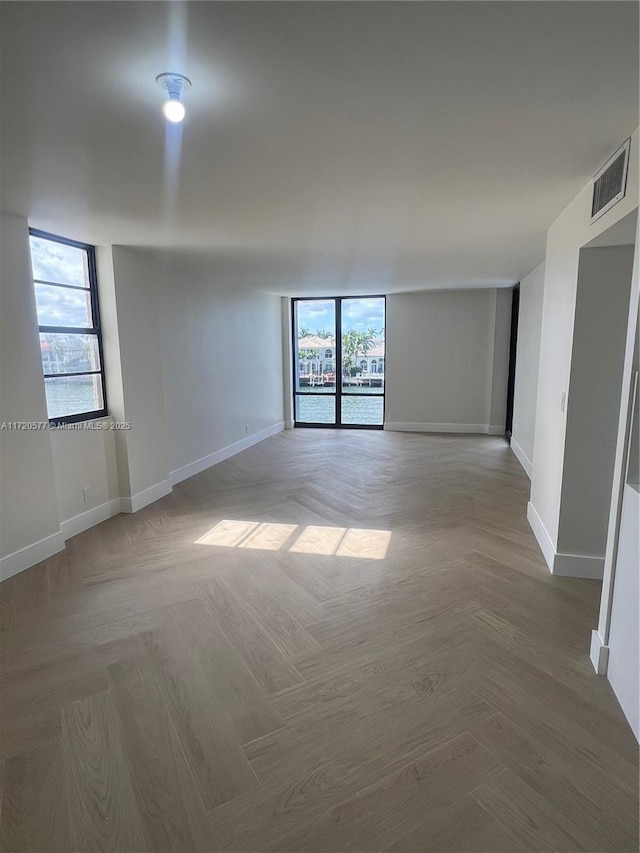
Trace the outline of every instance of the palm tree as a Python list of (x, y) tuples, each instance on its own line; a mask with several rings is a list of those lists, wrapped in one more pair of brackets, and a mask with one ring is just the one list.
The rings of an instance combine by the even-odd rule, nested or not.
[(377, 330), (371, 326), (367, 331), (358, 334), (359, 354), (366, 355), (371, 348), (373, 344), (382, 330)]
[(350, 375), (351, 369), (355, 366), (355, 362), (358, 350), (359, 340), (358, 341), (359, 333), (353, 330), (351, 330), (342, 334), (342, 359), (343, 375)]
[(352, 369), (357, 366), (357, 358), (360, 354), (366, 356), (379, 336), (383, 331), (370, 327), (366, 332), (358, 332), (354, 330), (342, 334), (343, 374), (348, 375)]

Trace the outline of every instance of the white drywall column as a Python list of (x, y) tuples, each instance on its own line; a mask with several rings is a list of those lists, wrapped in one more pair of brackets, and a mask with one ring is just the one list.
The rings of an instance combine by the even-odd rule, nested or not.
[[(62, 549), (64, 541), (59, 525), (54, 472), (49, 431), (46, 427), (41, 429), (0, 429), (0, 557), (0, 579), (10, 576)], [(0, 224), (0, 423), (21, 422), (48, 425), (48, 421), (31, 264), (27, 220), (2, 213)]]
[(126, 433), (130, 494), (122, 493), (124, 510), (134, 511), (156, 500), (171, 491), (166, 443), (161, 350), (158, 327), (157, 302), (158, 273), (152, 257), (147, 253), (120, 246), (113, 246), (113, 257), (124, 402), (124, 420), (132, 426)]
[(116, 455), (123, 511), (133, 512), (171, 492), (167, 458), (161, 353), (157, 315), (157, 269), (152, 256), (148, 253), (126, 247), (114, 246), (98, 250), (98, 258), (101, 292), (101, 308), (103, 313), (105, 361), (109, 407), (116, 422), (130, 424), (130, 429), (116, 430)]
[(595, 238), (638, 207), (638, 183), (634, 178), (638, 173), (638, 130), (632, 136), (627, 195), (595, 223), (590, 222), (592, 183), (588, 183), (551, 226), (547, 238), (542, 328), (536, 413), (535, 448), (533, 463), (531, 498), (528, 509), (528, 517), (548, 564), (552, 570), (557, 550), (566, 430), (566, 415), (561, 406), (563, 395), (569, 393), (569, 385), (580, 250)]
[[(640, 722), (638, 718), (638, 648), (640, 625), (640, 603), (638, 597), (638, 494), (626, 480), (632, 425), (632, 395), (637, 382), (638, 356), (637, 336), (640, 329), (640, 229), (637, 229), (629, 315), (625, 344), (625, 353), (607, 539), (598, 629), (592, 632), (591, 659), (596, 672), (607, 674), (612, 645), (614, 661), (611, 681), (638, 739), (640, 735)], [(640, 391), (636, 390), (636, 407), (638, 400)]]
[[(124, 400), (124, 386), (120, 353), (120, 342), (113, 261), (113, 251), (111, 246), (101, 246), (96, 248), (96, 257), (99, 288), (100, 309), (102, 329), (103, 350), (108, 409), (115, 423), (126, 423)], [(120, 430), (114, 430), (114, 436), (117, 473), (120, 496), (131, 496), (127, 441), (127, 432)]]
[(640, 588), (638, 567), (640, 563), (639, 535), (640, 493), (627, 483), (624, 488), (616, 565), (616, 581), (614, 586), (608, 647), (608, 657), (607, 676), (636, 737), (640, 742), (640, 711), (639, 707), (640, 687), (640, 648), (639, 612)]
[(543, 262), (521, 281), (519, 310), (512, 435), (511, 448), (530, 478), (532, 474), (534, 453), (536, 407), (543, 299), (545, 266)]
[(568, 401), (564, 460), (555, 571), (576, 565), (584, 576), (602, 577), (615, 454), (633, 262), (632, 245), (582, 249), (580, 256)]

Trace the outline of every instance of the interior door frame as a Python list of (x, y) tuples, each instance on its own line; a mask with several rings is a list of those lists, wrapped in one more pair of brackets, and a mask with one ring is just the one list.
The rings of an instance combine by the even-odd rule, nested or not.
[[(292, 388), (293, 400), (293, 416), (294, 428), (353, 429), (383, 430), (386, 411), (386, 295), (375, 294), (374, 295), (335, 296), (291, 297)], [(381, 393), (366, 394), (367, 397), (382, 397), (383, 403), (383, 413), (382, 424), (341, 424), (342, 404), (343, 396), (362, 396), (342, 392), (342, 301), (356, 299), (382, 299), (384, 303), (385, 335), (385, 372)], [(313, 393), (297, 391), (297, 326), (296, 305), (300, 302), (312, 302), (314, 301), (333, 301), (335, 306), (335, 343), (336, 383), (334, 392), (325, 392), (316, 396), (334, 397), (335, 403), (335, 423), (313, 423), (296, 420), (296, 397), (313, 396)]]
[(510, 338), (507, 391), (505, 429), (505, 436), (508, 442), (511, 442), (513, 426), (516, 363), (520, 294), (520, 281), (512, 288), (512, 304), (510, 326)]

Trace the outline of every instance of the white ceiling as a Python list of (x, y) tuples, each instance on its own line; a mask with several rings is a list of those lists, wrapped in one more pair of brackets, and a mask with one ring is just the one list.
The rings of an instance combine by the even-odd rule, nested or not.
[[(344, 2), (294, 3), (16, 2), (0, 4), (2, 31), (2, 207), (28, 217), (34, 226), (93, 243), (118, 243), (177, 250), (187, 261), (211, 269), (212, 279), (283, 293), (378, 293), (430, 288), (491, 286), (513, 284), (543, 259), (546, 228), (638, 123), (638, 6), (628, 2)], [(167, 69), (191, 76), (180, 156), (167, 164), (160, 92), (153, 78)]]

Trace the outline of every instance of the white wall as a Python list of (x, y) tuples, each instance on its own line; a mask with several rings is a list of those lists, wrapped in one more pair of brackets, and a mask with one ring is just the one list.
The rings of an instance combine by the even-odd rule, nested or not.
[(538, 376), (544, 287), (545, 265), (543, 262), (521, 281), (518, 325), (513, 420), (511, 446), (530, 478), (533, 466)]
[[(97, 425), (104, 426), (105, 430), (53, 430), (50, 435), (55, 477), (57, 505), (63, 531), (66, 539), (120, 511), (120, 492), (116, 460), (114, 432), (110, 429), (113, 419), (107, 418), (91, 423)], [(90, 498), (85, 500), (83, 490), (88, 486), (90, 490)]]
[(569, 384), (580, 249), (601, 233), (638, 207), (638, 130), (632, 138), (627, 196), (593, 224), (589, 224), (593, 183), (588, 183), (551, 226), (547, 236), (543, 314), (536, 412), (535, 447), (529, 517), (546, 559), (552, 565), (557, 548), (566, 426), (566, 413), (561, 410), (562, 395), (569, 392)]
[(123, 399), (124, 404), (123, 419), (132, 426), (123, 434), (126, 444), (128, 468), (128, 490), (121, 493), (125, 501), (122, 508), (134, 510), (150, 498), (156, 499), (170, 490), (165, 422), (164, 393), (162, 370), (162, 343), (160, 339), (158, 321), (158, 307), (162, 291), (158, 271), (150, 253), (115, 245), (112, 250)]
[(174, 482), (232, 452), (283, 428), (283, 368), (281, 299), (277, 296), (216, 283), (199, 272), (190, 272), (173, 262), (161, 265), (161, 284), (156, 295), (158, 311), (169, 470)]
[[(0, 578), (7, 577), (60, 550), (64, 542), (59, 525), (50, 437), (47, 429), (0, 430)], [(0, 423), (17, 421), (48, 424), (31, 267), (27, 220), (2, 213), (0, 224)]]
[(640, 503), (640, 393), (638, 372), (640, 364), (640, 233), (636, 221), (634, 269), (631, 289), (629, 318), (627, 326), (624, 369), (619, 411), (616, 451), (598, 628), (592, 632), (590, 655), (596, 672), (607, 675), (636, 736), (640, 741), (640, 732), (638, 680), (640, 673), (640, 591), (639, 587)]
[(386, 428), (391, 429), (487, 432), (492, 425), (497, 433), (504, 429), (511, 290), (497, 295), (496, 289), (392, 294), (387, 297), (386, 336)]
[(130, 424), (131, 429), (115, 433), (114, 440), (123, 511), (134, 511), (169, 492), (174, 484), (283, 428), (283, 389), (280, 297), (219, 284), (200, 271), (189, 270), (176, 258), (127, 247), (116, 246), (98, 252), (109, 409), (117, 420)]
[[(608, 644), (609, 648), (608, 677), (635, 734), (640, 742), (640, 569), (640, 467), (638, 450), (640, 442), (640, 389), (638, 385), (640, 316), (636, 321), (636, 344), (633, 363), (632, 378), (633, 390), (630, 396), (632, 409), (627, 476), (623, 486), (622, 501)], [(636, 269), (636, 290), (638, 272)]]
[(638, 567), (640, 563), (639, 535), (640, 493), (630, 485), (625, 485), (624, 489), (620, 527), (620, 538), (616, 566), (616, 577), (613, 595), (609, 644), (608, 678), (637, 739), (640, 740), (639, 695), (640, 653), (639, 608), (640, 588)]
[[(131, 429), (0, 430), (0, 578), (11, 576), (62, 549), (66, 539), (122, 510), (133, 511), (171, 491), (172, 484), (278, 431), (283, 425), (282, 325), (280, 297), (223, 286), (159, 263), (150, 253), (126, 247), (98, 247), (97, 256), (109, 417), (90, 423), (111, 428), (115, 421), (131, 423)], [(48, 423), (26, 219), (1, 215), (0, 420)], [(82, 495), (85, 485), (90, 488), (89, 501)]]
[[(27, 220), (3, 214), (0, 235), (2, 240), (1, 339), (0, 421), (40, 421), (47, 425), (47, 429), (35, 431), (0, 431), (1, 534), (2, 558), (0, 577), (7, 577), (41, 560), (63, 548), (65, 539), (120, 511), (119, 484), (115, 461), (114, 433), (108, 430), (49, 429), (39, 344), (37, 316), (31, 268)], [(85, 501), (83, 491), (85, 485), (90, 487), (90, 499)], [(102, 425), (111, 419), (91, 422)]]
[[(120, 353), (121, 348), (119, 331), (113, 253), (111, 246), (97, 246), (96, 256), (102, 335), (103, 351), (108, 410), (115, 423), (125, 423), (124, 386)], [(119, 491), (122, 496), (132, 495), (129, 473), (126, 431), (116, 430), (113, 435)]]
[(595, 574), (601, 577), (606, 544), (624, 360), (633, 264), (633, 245), (583, 249), (580, 254), (571, 369), (567, 407), (566, 435), (557, 548), (559, 554), (588, 556), (602, 561)]

